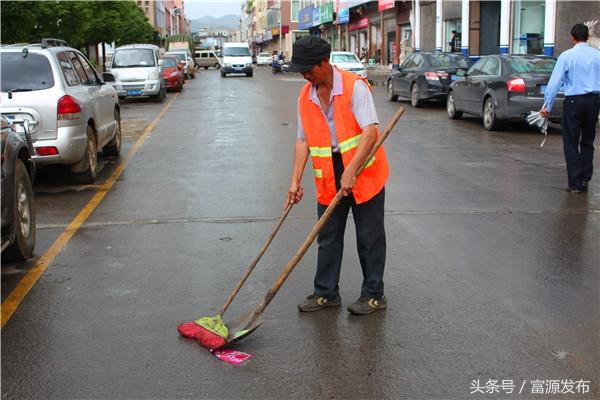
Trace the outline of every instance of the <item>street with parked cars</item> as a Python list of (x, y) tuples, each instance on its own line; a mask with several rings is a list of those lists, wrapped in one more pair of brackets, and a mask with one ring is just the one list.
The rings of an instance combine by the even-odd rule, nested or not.
[[(598, 325), (589, 319), (597, 293), (597, 238), (598, 180), (595, 176), (587, 195), (575, 197), (563, 190), (566, 181), (559, 126), (552, 123), (546, 145), (540, 149), (542, 134), (518, 121), (503, 124), (494, 132), (484, 130), (478, 117), (465, 113), (461, 119), (451, 120), (441, 102), (424, 100), (414, 109), (408, 97), (389, 101), (385, 80), (373, 81), (372, 89), (379, 122), (384, 127), (401, 106), (407, 111), (385, 143), (391, 174), (386, 189), (386, 226), (388, 245), (388, 314), (373, 315), (367, 324), (334, 309), (308, 316), (296, 313), (296, 304), (312, 284), (317, 248), (311, 248), (270, 307), (263, 327), (236, 346), (254, 356), (232, 385), (218, 359), (194, 342), (178, 337), (177, 324), (215, 311), (271, 231), (283, 210), (297, 125), (297, 95), (305, 82), (300, 74), (272, 74), (269, 68), (254, 68), (253, 79), (232, 72), (224, 79), (211, 67), (185, 83), (183, 92), (168, 92), (161, 104), (141, 95), (120, 100), (122, 145), (120, 156), (99, 156), (96, 182), (89, 184), (77, 182), (66, 167), (48, 165), (37, 169), (33, 190), (37, 236), (32, 258), (27, 261), (3, 261), (2, 290), (3, 302), (18, 288), (22, 278), (44, 262), (49, 266), (2, 330), (3, 395), (9, 398), (120, 398), (235, 398), (243, 389), (245, 397), (268, 398), (284, 382), (305, 398), (321, 398), (320, 386), (305, 386), (306, 379), (337, 382), (339, 357), (355, 377), (386, 369), (377, 398), (401, 392), (418, 399), (422, 380), (435, 375), (428, 392), (431, 398), (464, 398), (470, 387), (456, 375), (477, 376), (482, 365), (493, 365), (490, 375), (512, 370), (515, 376), (527, 376), (533, 364), (539, 376), (579, 376), (587, 380), (596, 370), (594, 333)], [(275, 241), (231, 308), (231, 316), (240, 315), (259, 300), (316, 222), (313, 177), (306, 175), (304, 200), (295, 206)], [(340, 290), (343, 299), (353, 298), (362, 280), (355, 243), (348, 239)], [(372, 385), (359, 379), (335, 384), (341, 398), (371, 398)], [(571, 241), (582, 223), (589, 227), (574, 248)], [(578, 259), (578, 270), (561, 268), (566, 259)], [(342, 347), (360, 349), (360, 358), (350, 356)], [(306, 358), (327, 360), (315, 370)], [(270, 376), (256, 386), (256, 374)], [(61, 373), (46, 373), (48, 364)], [(561, 325), (565, 314), (570, 323)]]

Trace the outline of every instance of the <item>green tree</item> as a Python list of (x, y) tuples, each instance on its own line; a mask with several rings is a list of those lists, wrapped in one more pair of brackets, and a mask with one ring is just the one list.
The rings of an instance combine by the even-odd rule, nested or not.
[(119, 44), (136, 43), (152, 43), (155, 39), (154, 30), (139, 7), (132, 1), (1, 1), (0, 7), (2, 43), (37, 42), (44, 37), (52, 37), (66, 40), (72, 47), (81, 48), (91, 44), (114, 41)]

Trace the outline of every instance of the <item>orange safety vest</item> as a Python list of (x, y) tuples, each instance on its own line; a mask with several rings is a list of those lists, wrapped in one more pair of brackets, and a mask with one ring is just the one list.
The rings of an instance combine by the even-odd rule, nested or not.
[[(336, 189), (333, 165), (330, 132), (327, 122), (319, 106), (310, 100), (311, 85), (309, 81), (301, 90), (298, 103), (302, 123), (312, 160), (317, 192), (317, 199), (320, 204), (327, 205), (333, 200), (337, 191)], [(344, 166), (346, 167), (355, 155), (358, 146), (362, 131), (352, 112), (351, 104), (355, 81), (361, 78), (349, 72), (338, 70), (342, 77), (343, 93), (333, 97), (333, 111), (334, 123)], [(389, 174), (389, 168), (386, 155), (382, 145), (362, 173), (357, 178), (356, 185), (352, 188), (352, 193), (357, 204), (364, 203), (379, 193), (383, 188)]]

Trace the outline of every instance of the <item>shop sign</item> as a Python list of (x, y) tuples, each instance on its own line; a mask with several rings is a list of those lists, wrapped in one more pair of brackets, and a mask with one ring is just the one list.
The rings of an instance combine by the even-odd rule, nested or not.
[(327, 3), (327, 4), (320, 6), (320, 23), (322, 24), (327, 23), (333, 21), (333, 3)]
[(299, 14), (298, 29), (303, 30), (307, 29), (313, 26), (313, 8), (314, 7), (310, 6), (299, 11)]
[(379, 0), (378, 3), (378, 11), (383, 11), (394, 8), (395, 6), (395, 0)]
[(313, 10), (313, 20), (312, 27), (317, 26), (321, 24), (321, 17), (320, 8), (318, 7), (314, 7)]
[(369, 25), (369, 21), (368, 17), (363, 17), (362, 19), (348, 23), (348, 29), (349, 31), (353, 31), (363, 29), (367, 29)]
[(272, 39), (272, 34), (271, 30), (265, 30), (263, 34), (263, 41), (268, 41)]
[(288, 33), (289, 33), (290, 29), (289, 25), (282, 25), (281, 28), (281, 34), (284, 35)]
[(347, 8), (343, 9), (339, 9), (339, 10), (336, 15), (336, 24), (344, 24), (349, 22), (349, 9)]
[(271, 31), (272, 36), (278, 36), (279, 34), (279, 29), (277, 26), (276, 28), (272, 28)]

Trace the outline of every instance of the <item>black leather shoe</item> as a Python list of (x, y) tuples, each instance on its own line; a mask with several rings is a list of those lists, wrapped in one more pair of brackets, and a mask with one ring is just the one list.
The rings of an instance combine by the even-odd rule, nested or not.
[(582, 188), (575, 188), (569, 187), (565, 190), (568, 192), (573, 193), (582, 193), (588, 190), (587, 189), (586, 187), (585, 190), (582, 186)]

